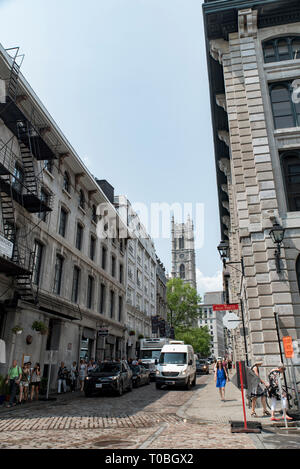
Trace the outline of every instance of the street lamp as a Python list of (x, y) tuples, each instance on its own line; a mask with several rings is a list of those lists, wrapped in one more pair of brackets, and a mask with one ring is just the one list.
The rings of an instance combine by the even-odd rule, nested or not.
[(217, 248), (219, 252), (221, 259), (223, 263), (224, 268), (226, 268), (226, 266), (231, 266), (235, 264), (241, 264), (241, 271), (237, 269), (234, 266), (233, 268), (241, 273), (243, 276), (244, 278), (244, 265), (243, 258), (241, 258), (241, 260), (237, 262), (227, 262), (227, 260), (229, 256), (229, 245), (228, 241), (226, 241), (222, 240), (218, 246)]
[(278, 223), (275, 223), (269, 233), (272, 240), (277, 247), (275, 254), (276, 267), (277, 273), (280, 273), (281, 271), (280, 261), (281, 257), (281, 245), (283, 241), (285, 233), (285, 229), (281, 227)]

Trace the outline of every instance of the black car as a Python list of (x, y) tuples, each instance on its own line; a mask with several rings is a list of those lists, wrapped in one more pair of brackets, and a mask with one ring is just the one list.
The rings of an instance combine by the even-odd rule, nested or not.
[(199, 374), (206, 373), (204, 374), (209, 374), (209, 364), (206, 360), (202, 359), (198, 359), (197, 361), (196, 359), (196, 373)]
[(111, 392), (119, 396), (121, 396), (125, 390), (131, 391), (133, 386), (131, 369), (125, 361), (119, 362), (105, 362), (97, 366), (93, 371), (89, 372), (88, 376), (85, 378), (84, 387), (85, 396), (90, 397), (94, 394), (98, 394), (104, 392)]
[(134, 387), (138, 387), (141, 385), (146, 384), (150, 384), (150, 370), (145, 368), (144, 366), (138, 365), (131, 365), (130, 367), (132, 371), (133, 375), (132, 376), (133, 385)]

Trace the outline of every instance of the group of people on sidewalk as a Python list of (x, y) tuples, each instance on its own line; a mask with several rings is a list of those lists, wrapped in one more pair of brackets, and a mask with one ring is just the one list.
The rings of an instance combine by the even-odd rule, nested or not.
[[(279, 420), (275, 417), (275, 413), (278, 401), (282, 401), (283, 409), (283, 418), (290, 420), (294, 420), (286, 414), (287, 406), (287, 399), (286, 392), (283, 392), (281, 397), (279, 382), (280, 379), (285, 370), (285, 366), (281, 364), (276, 368), (272, 369), (268, 376), (268, 383), (261, 379), (259, 372), (259, 368), (263, 365), (262, 361), (257, 361), (251, 368), (259, 380), (259, 383), (250, 390), (250, 396), (252, 404), (251, 415), (253, 417), (257, 417), (256, 410), (257, 399), (261, 397), (261, 401), (263, 409), (263, 416), (270, 416), (272, 421), (276, 421)], [(214, 368), (214, 379), (218, 390), (219, 390), (221, 401), (225, 402), (225, 390), (226, 384), (229, 380), (229, 369), (226, 361), (221, 358), (218, 358), (215, 363)], [(267, 395), (271, 400), (271, 414), (267, 409)]]
[[(41, 375), (40, 364), (37, 362), (33, 368), (31, 362), (24, 363), (22, 367), (18, 365), (17, 360), (14, 360), (12, 366), (8, 371), (6, 379), (6, 384), (9, 384), (9, 390), (10, 398), (7, 407), (11, 407), (20, 404), (33, 401), (34, 399), (39, 400), (39, 392), (41, 379)], [(16, 398), (18, 393), (18, 399)]]

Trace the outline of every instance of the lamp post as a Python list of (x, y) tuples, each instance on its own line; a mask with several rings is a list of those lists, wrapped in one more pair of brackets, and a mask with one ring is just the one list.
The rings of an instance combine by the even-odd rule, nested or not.
[[(228, 241), (222, 240), (218, 246), (218, 250), (222, 261), (223, 263), (224, 269), (228, 266), (229, 266), (233, 268), (242, 274), (242, 277), (246, 276), (245, 275), (243, 258), (242, 257), (240, 261), (234, 262), (228, 262), (227, 260), (229, 257), (229, 245)], [(248, 353), (246, 337), (246, 332), (244, 316), (244, 307), (242, 298), (240, 298), (240, 304), (242, 319), (243, 330), (244, 342), (246, 361), (248, 367)], [(240, 264), (241, 266), (241, 270), (237, 269), (237, 268), (233, 266), (236, 264)]]
[(280, 258), (281, 260), (281, 247), (284, 237), (285, 233), (285, 229), (283, 228), (276, 222), (273, 226), (269, 233), (272, 240), (277, 247), (275, 251), (275, 255), (276, 269), (277, 273), (281, 273)]

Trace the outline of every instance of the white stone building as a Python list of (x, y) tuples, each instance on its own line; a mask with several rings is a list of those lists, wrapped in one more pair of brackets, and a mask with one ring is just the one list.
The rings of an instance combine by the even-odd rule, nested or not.
[[(40, 362), (43, 375), (47, 377), (50, 355), (54, 350), (51, 383), (55, 387), (58, 362), (63, 361), (69, 367), (74, 360), (78, 362), (80, 358), (118, 358), (125, 354), (126, 327), (125, 322), (126, 284), (126, 238), (118, 239), (118, 233), (112, 234), (116, 219), (119, 230), (127, 231), (113, 205), (113, 197), (109, 198), (101, 188), (107, 189), (103, 181), (97, 181), (90, 173), (20, 72), (17, 65), (4, 49), (0, 46), (0, 78), (6, 81), (7, 101), (0, 104), (0, 138), (1, 142), (0, 159), (1, 222), (0, 255), (0, 338), (6, 342), (6, 363), (0, 365), (0, 373), (4, 374), (15, 357), (20, 365), (25, 361)], [(106, 339), (98, 338), (97, 333), (102, 326), (109, 330)], [(37, 323), (45, 329), (45, 336), (31, 327)], [(16, 334), (12, 331), (18, 325), (23, 334)]]
[(208, 292), (204, 294), (204, 301), (200, 305), (201, 317), (198, 321), (198, 327), (207, 327), (211, 336), (211, 350), (210, 352), (212, 357), (224, 357), (227, 355), (228, 351), (226, 347), (227, 340), (226, 339), (226, 331), (223, 324), (223, 318), (226, 312), (220, 311), (213, 311), (213, 305), (220, 304), (224, 304), (224, 296), (223, 292)]
[(151, 337), (151, 317), (156, 314), (156, 277), (157, 261), (154, 244), (151, 238), (142, 224), (138, 216), (125, 196), (115, 196), (115, 205), (122, 218), (128, 225), (131, 234), (131, 238), (128, 242), (127, 254), (128, 258), (127, 263), (127, 283), (126, 288), (127, 292), (126, 303), (126, 323), (129, 334), (127, 345), (127, 349), (128, 357), (134, 358), (138, 352), (139, 340), (140, 336), (147, 337)]
[[(275, 313), (279, 318), (280, 338), (288, 334), (297, 342), (300, 337), (300, 177), (300, 106), (299, 101), (300, 57), (300, 1), (264, 0), (234, 0), (222, 1), (206, 0), (203, 6), (216, 162), (220, 213), (222, 247), (228, 245), (224, 282), (227, 301), (240, 304), (248, 332), (246, 344), (237, 336), (236, 357), (251, 360), (263, 356), (266, 370), (281, 362), (276, 330)], [(271, 236), (275, 224), (285, 229), (283, 242), (280, 251)]]

